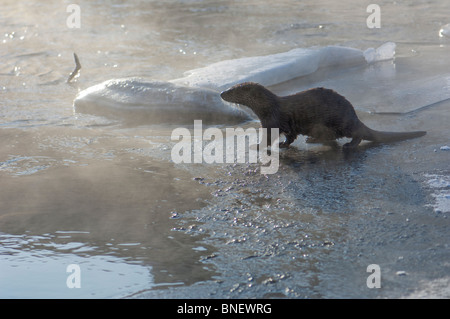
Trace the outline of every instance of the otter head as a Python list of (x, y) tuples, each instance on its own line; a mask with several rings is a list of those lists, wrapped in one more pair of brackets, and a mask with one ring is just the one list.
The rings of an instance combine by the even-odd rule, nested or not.
[(279, 100), (277, 96), (260, 84), (250, 82), (240, 83), (221, 93), (221, 98), (226, 101), (243, 105), (251, 109), (260, 120), (263, 126), (266, 127), (268, 122), (273, 122), (274, 119), (278, 118), (279, 106)]
[(235, 103), (247, 106), (253, 109), (257, 107), (262, 107), (267, 99), (272, 93), (265, 88), (261, 85), (256, 83), (248, 82), (238, 84), (225, 91), (222, 92), (220, 96), (224, 100), (233, 103)]

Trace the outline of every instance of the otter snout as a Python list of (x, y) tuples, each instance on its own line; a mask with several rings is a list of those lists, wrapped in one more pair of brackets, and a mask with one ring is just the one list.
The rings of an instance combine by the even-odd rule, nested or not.
[(240, 84), (237, 84), (226, 90), (221, 93), (220, 95), (222, 99), (228, 102), (245, 105), (249, 106), (248, 103), (258, 99), (258, 96), (261, 95), (261, 91), (265, 91), (266, 90), (263, 86), (256, 83), (250, 82), (245, 82)]
[(222, 99), (228, 102), (237, 104), (241, 104), (241, 103), (243, 100), (242, 95), (243, 95), (236, 87), (232, 87), (222, 92), (221, 93), (220, 95)]
[(230, 101), (226, 98), (229, 98), (228, 93), (229, 93), (228, 90), (224, 90), (226, 91), (222, 91), (220, 94), (221, 98), (226, 101)]
[(221, 98), (226, 101), (232, 103), (237, 103), (236, 99), (234, 97), (235, 93), (234, 95), (231, 91), (230, 93), (230, 89), (224, 91), (220, 94)]

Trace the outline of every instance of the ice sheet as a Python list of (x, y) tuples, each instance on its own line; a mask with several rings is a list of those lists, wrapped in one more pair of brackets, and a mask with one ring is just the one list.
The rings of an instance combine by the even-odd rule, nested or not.
[(195, 119), (201, 119), (208, 123), (244, 122), (250, 118), (250, 114), (236, 108), (220, 99), (219, 92), (239, 82), (252, 81), (267, 86), (275, 85), (292, 79), (313, 73), (319, 69), (335, 66), (345, 66), (376, 62), (381, 60), (392, 59), (395, 53), (395, 43), (387, 43), (376, 49), (369, 49), (365, 51), (352, 48), (335, 46), (304, 48), (298, 48), (287, 52), (265, 56), (249, 57), (223, 61), (201, 68), (186, 72), (185, 77), (166, 82), (132, 78), (109, 80), (89, 88), (79, 93), (74, 102), (76, 112), (92, 113), (98, 115), (114, 115), (123, 116), (131, 114), (116, 114), (122, 110), (133, 110), (132, 114), (140, 118), (144, 114), (149, 122), (178, 122), (177, 118), (188, 123)]

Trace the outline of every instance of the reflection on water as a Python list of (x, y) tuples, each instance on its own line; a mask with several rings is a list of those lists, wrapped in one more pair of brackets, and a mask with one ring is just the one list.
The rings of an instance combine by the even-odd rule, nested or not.
[[(200, 261), (201, 256), (210, 254), (209, 248), (198, 250), (197, 238), (175, 231), (177, 219), (171, 218), (174, 213), (203, 207), (208, 193), (186, 174), (176, 170), (171, 165), (144, 158), (139, 153), (138, 143), (132, 143), (135, 148), (129, 148), (132, 137), (110, 137), (93, 132), (73, 131), (67, 129), (44, 133), (41, 129), (39, 134), (31, 134), (18, 130), (7, 130), (15, 141), (1, 150), (1, 156), (8, 159), (0, 164), (3, 185), (0, 200), (2, 207), (0, 214), (1, 245), (0, 250), (2, 275), (0, 279), (1, 287), (12, 287), (0, 291), (1, 297), (115, 297), (126, 296), (138, 291), (176, 284), (188, 285), (194, 282), (211, 278), (213, 270)], [(82, 289), (68, 289), (65, 284), (66, 268), (69, 264), (77, 264), (81, 267), (83, 284)], [(140, 141), (147, 149), (149, 144)], [(124, 149), (118, 148), (121, 143)]]
[[(124, 258), (119, 258), (111, 254), (99, 254), (96, 247), (90, 247), (84, 242), (68, 242), (64, 244), (54, 243), (64, 236), (45, 234), (41, 236), (13, 235), (0, 235), (1, 244), (0, 253), (1, 257), (0, 264), (0, 282), (3, 287), (9, 287), (0, 291), (0, 298), (109, 298), (126, 297), (132, 291), (138, 291), (156, 287), (151, 266), (128, 261)], [(72, 271), (67, 272), (67, 267), (73, 264), (80, 266), (80, 289), (69, 288), (67, 284), (68, 277), (72, 274)], [(65, 235), (66, 240), (69, 240), (70, 236)]]

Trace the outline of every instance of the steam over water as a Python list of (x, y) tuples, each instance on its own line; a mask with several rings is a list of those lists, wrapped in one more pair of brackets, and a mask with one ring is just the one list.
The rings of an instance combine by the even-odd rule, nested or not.
[[(449, 297), (449, 238), (450, 128), (449, 1), (410, 1), (380, 2), (380, 28), (369, 28), (367, 5), (354, 0), (334, 1), (111, 1), (79, 2), (80, 20), (74, 20), (68, 1), (4, 1), (0, 7), (0, 297), (5, 298), (308, 298)], [(314, 69), (314, 54), (296, 64), (301, 69), (310, 71), (274, 81), (274, 77), (293, 70), (283, 59), (255, 78), (280, 96), (319, 86), (334, 89), (351, 101), (362, 121), (373, 129), (396, 131), (427, 130), (425, 137), (386, 145), (363, 143), (353, 154), (341, 151), (342, 140), (336, 147), (308, 144), (302, 136), (287, 150), (281, 151), (278, 173), (261, 175), (259, 163), (174, 163), (170, 153), (176, 142), (170, 139), (174, 129), (181, 127), (191, 130), (197, 115), (211, 115), (213, 128), (260, 128), (247, 111), (223, 102), (217, 94), (230, 83), (223, 80), (231, 66), (223, 61), (245, 61), (226, 80), (245, 79), (253, 62), (259, 71), (261, 58), (291, 52), (326, 52)], [(103, 83), (116, 83), (107, 91), (97, 91), (81, 109), (74, 102), (78, 94)], [(382, 288), (367, 288), (368, 265), (380, 265)], [(82, 65), (80, 76), (69, 83), (65, 82), (75, 66), (72, 53), (76, 52)], [(353, 51), (362, 57), (358, 63), (343, 63)], [(327, 51), (329, 47), (340, 47), (339, 53)], [(387, 42), (387, 51), (375, 51)]]

